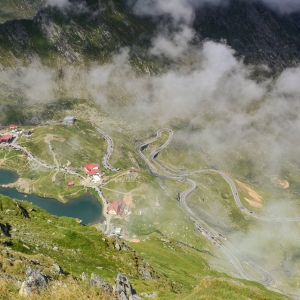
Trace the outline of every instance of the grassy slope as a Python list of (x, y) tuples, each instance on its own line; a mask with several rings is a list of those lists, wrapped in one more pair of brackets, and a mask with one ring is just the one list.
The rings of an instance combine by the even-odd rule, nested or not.
[(93, 162), (101, 163), (101, 162), (106, 150), (106, 144), (101, 135), (90, 125), (81, 121), (77, 121), (73, 126), (57, 125), (41, 126), (34, 128), (34, 133), (28, 141), (24, 137), (20, 139), (19, 143), (28, 148), (31, 152), (44, 161), (50, 164), (54, 164), (52, 155), (48, 145), (45, 141), (46, 136), (51, 136), (49, 140), (57, 159), (59, 165), (66, 165), (69, 161), (71, 167), (78, 168), (82, 168), (84, 163)]
[[(70, 281), (72, 276), (79, 277), (83, 271), (89, 276), (92, 272), (97, 274), (112, 284), (117, 273), (121, 272), (129, 277), (137, 293), (157, 291), (159, 299), (168, 299), (172, 298), (181, 299), (189, 295), (200, 281), (210, 276), (218, 278), (231, 287), (231, 292), (236, 294), (242, 291), (248, 295), (257, 295), (256, 299), (285, 299), (287, 298), (274, 293), (257, 284), (244, 281), (234, 280), (227, 276), (211, 270), (203, 257), (203, 253), (208, 256), (210, 254), (196, 250), (165, 238), (161, 241), (162, 235), (153, 234), (140, 243), (131, 245), (137, 252), (130, 250), (117, 251), (113, 246), (114, 240), (105, 237), (94, 228), (80, 225), (73, 219), (53, 216), (27, 202), (22, 202), (22, 206), (29, 212), (30, 218), (24, 218), (17, 207), (9, 198), (0, 195), (1, 223), (8, 223), (11, 227), (11, 237), (6, 237), (1, 233), (0, 238), (1, 243), (10, 243), (10, 250), (0, 252), (0, 260), (3, 266), (2, 271), (24, 279), (24, 265), (30, 265), (29, 259), (37, 260), (44, 266), (44, 272), (70, 286), (71, 299), (74, 299), (74, 285)], [(138, 265), (147, 269), (158, 279), (154, 281), (146, 281), (141, 279), (138, 272)], [(51, 264), (55, 261), (70, 275), (64, 276), (51, 274)], [(76, 288), (81, 294), (86, 294), (90, 289), (83, 281), (77, 280)], [(17, 294), (17, 288), (8, 282), (5, 293), (12, 297)], [(5, 253), (9, 253), (10, 257), (18, 258), (16, 262), (7, 263)], [(212, 294), (213, 287), (202, 293), (201, 297)], [(92, 289), (92, 300), (96, 290)], [(146, 261), (137, 253), (142, 253)], [(154, 270), (149, 267), (147, 263), (154, 267)], [(0, 287), (3, 291), (3, 281)], [(240, 289), (240, 285), (245, 286)]]
[[(53, 140), (50, 139), (50, 143), (53, 147), (53, 151), (60, 166), (70, 163), (70, 167), (77, 169), (84, 174), (83, 167), (84, 163), (92, 162), (101, 163), (103, 157), (107, 146), (101, 135), (91, 126), (85, 122), (77, 121), (73, 127), (63, 125), (41, 126), (34, 128), (34, 133), (27, 141), (25, 137), (21, 137), (18, 142), (29, 150), (40, 159), (51, 165), (55, 165), (52, 154), (47, 143), (45, 141), (46, 136), (53, 136)], [(6, 148), (0, 148), (0, 157), (5, 159), (1, 164), (1, 168), (17, 171), (28, 182), (30, 187), (28, 192), (33, 192), (38, 195), (45, 197), (52, 197), (64, 202), (69, 199), (82, 195), (86, 190), (81, 184), (79, 179), (75, 176), (45, 169), (34, 163), (29, 163), (21, 151), (16, 151)], [(74, 181), (75, 185), (66, 189), (66, 184), (70, 181)], [(25, 191), (23, 187), (17, 185), (19, 190)]]
[[(103, 190), (106, 197), (112, 200), (125, 194), (132, 193), (135, 206), (130, 216), (125, 219), (116, 219), (112, 222), (117, 226), (121, 226), (128, 235), (128, 239), (136, 237), (144, 241), (137, 245), (137, 247), (145, 247), (141, 252), (147, 253), (150, 244), (144, 243), (154, 235), (158, 239), (157, 233), (169, 237), (174, 241), (178, 241), (185, 250), (176, 247), (176, 256), (178, 251), (193, 251), (198, 248), (196, 260), (203, 262), (199, 266), (206, 268), (208, 260), (218, 266), (224, 258), (196, 231), (192, 222), (184, 212), (176, 200), (177, 194), (188, 187), (186, 183), (174, 181), (156, 179), (141, 169), (137, 169), (137, 179), (131, 180), (126, 180), (126, 170), (113, 174)], [(229, 188), (217, 174), (200, 174), (193, 177), (199, 188), (188, 198), (188, 203), (198, 211), (201, 205), (204, 212), (215, 213), (216, 218), (207, 221), (214, 223), (220, 218), (224, 217), (227, 225), (242, 228), (245, 232), (251, 223), (234, 207), (230, 194)], [(177, 263), (163, 265), (171, 270), (162, 273), (168, 277), (173, 287), (176, 291), (187, 295), (206, 276), (212, 276), (198, 270), (201, 276), (195, 276), (193, 284), (187, 284), (186, 275), (188, 268), (179, 275), (177, 271)], [(129, 167), (132, 163), (128, 156), (128, 150), (132, 153), (134, 159), (139, 163), (140, 167), (145, 167), (134, 151), (126, 134), (119, 133), (115, 140), (116, 151), (111, 159), (119, 161), (125, 166)], [(91, 135), (95, 134), (88, 124), (79, 121), (75, 127), (55, 126), (53, 130), (57, 128), (55, 134), (68, 140), (71, 136), (82, 139), (83, 131)], [(51, 192), (51, 188), (44, 188), (45, 183), (53, 176), (50, 172), (36, 174), (35, 171), (31, 171), (32, 176), (39, 185), (42, 192)], [(35, 144), (43, 142), (45, 134), (51, 132), (51, 126), (37, 127), (32, 138)], [(66, 247), (72, 241), (77, 245), (78, 234), (71, 233), (67, 231), (57, 232), (66, 236), (72, 240), (64, 239), (54, 239), (56, 243)], [(159, 288), (148, 283), (147, 291), (160, 290), (161, 296), (168, 299), (169, 294), (163, 293)], [(164, 255), (160, 257), (159, 244), (156, 251), (150, 258), (165, 261)], [(70, 157), (75, 157), (74, 161), (80, 162), (83, 158), (74, 154), (70, 153)], [(168, 150), (172, 157), (176, 157), (176, 149), (172, 148)], [(57, 148), (57, 157), (63, 157), (62, 148)], [(22, 160), (21, 165), (26, 165), (25, 157), (12, 156)], [(89, 149), (89, 143), (85, 143), (85, 139), (80, 141), (83, 145)], [(207, 201), (203, 203), (197, 203), (204, 195)], [(214, 212), (217, 202), (221, 213)], [(174, 249), (167, 247), (172, 253), (164, 254), (172, 257)], [(92, 261), (86, 261), (82, 263), (92, 264)], [(155, 201), (159, 201), (159, 206), (155, 206)], [(78, 268), (74, 272), (80, 272), (82, 268)], [(155, 144), (159, 145), (164, 141), (159, 141)], [(12, 150), (9, 155), (16, 155)], [(167, 135), (163, 135), (163, 139), (167, 139)], [(57, 178), (64, 174), (56, 174)], [(144, 152), (150, 152), (150, 148)], [(184, 248), (183, 244), (189, 245)], [(156, 243), (154, 239), (153, 248)], [(36, 151), (33, 146), (32, 151)]]
[[(270, 291), (258, 284), (243, 280), (233, 279), (225, 274), (219, 273), (211, 270), (205, 259), (199, 254), (202, 250), (185, 247), (173, 240), (162, 237), (157, 234), (154, 234), (143, 240), (143, 242), (135, 244), (132, 243), (131, 246), (138, 250), (143, 252), (146, 259), (158, 272), (161, 272), (170, 279), (174, 288), (178, 294), (174, 299), (254, 299), (288, 299), (288, 297), (280, 295)], [(208, 256), (211, 254), (207, 253), (203, 257)]]

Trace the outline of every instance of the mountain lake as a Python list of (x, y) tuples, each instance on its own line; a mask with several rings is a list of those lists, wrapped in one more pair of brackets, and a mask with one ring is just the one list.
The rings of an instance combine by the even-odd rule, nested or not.
[(104, 219), (102, 215), (102, 206), (98, 199), (94, 196), (88, 193), (85, 194), (77, 198), (69, 200), (67, 203), (62, 203), (55, 199), (51, 198), (45, 198), (37, 196), (33, 194), (24, 194), (17, 191), (16, 188), (2, 187), (1, 185), (15, 182), (19, 177), (17, 173), (11, 171), (0, 169), (0, 194), (19, 200), (22, 200), (30, 202), (39, 207), (45, 210), (49, 213), (53, 215), (60, 216), (64, 216), (81, 219), (83, 224), (87, 224), (99, 222), (103, 222)]

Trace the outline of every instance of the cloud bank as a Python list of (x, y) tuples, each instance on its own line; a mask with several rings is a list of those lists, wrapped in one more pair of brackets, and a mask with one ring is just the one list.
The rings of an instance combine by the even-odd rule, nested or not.
[(261, 1), (265, 4), (272, 9), (279, 11), (280, 13), (289, 14), (295, 12), (299, 12), (300, 10), (300, 2), (297, 0), (287, 0), (283, 1), (279, 0), (259, 0)]
[(64, 8), (69, 6), (70, 4), (69, 0), (47, 0), (47, 3), (52, 6), (56, 6), (60, 8)]
[[(160, 16), (164, 15), (171, 16), (174, 22), (180, 23), (178, 22), (190, 23), (194, 20), (194, 11), (196, 8), (200, 8), (205, 5), (216, 6), (225, 5), (229, 4), (231, 0), (126, 0), (133, 9), (134, 13), (141, 15), (156, 16)], [(300, 11), (300, 2), (297, 0), (287, 0), (283, 1), (279, 0), (243, 0), (249, 2), (257, 1), (263, 3), (270, 8), (277, 11), (281, 13), (288, 14)]]

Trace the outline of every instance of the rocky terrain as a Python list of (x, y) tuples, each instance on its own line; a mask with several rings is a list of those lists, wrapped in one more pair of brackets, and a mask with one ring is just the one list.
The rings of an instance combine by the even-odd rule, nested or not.
[[(60, 299), (92, 298), (132, 300), (141, 298), (175, 299), (289, 299), (281, 291), (297, 299), (299, 294), (297, 241), (298, 227), (296, 223), (266, 224), (252, 218), (253, 214), (286, 217), (298, 217), (300, 178), (298, 153), (299, 99), (300, 10), (283, 14), (263, 1), (229, 0), (217, 6), (216, 1), (199, 5), (194, 1), (174, 1), (178, 6), (169, 6), (167, 1), (92, 0), (3, 0), (0, 16), (0, 125), (5, 131), (10, 123), (35, 127), (34, 135), (21, 141), (35, 156), (43, 161), (80, 168), (88, 161), (102, 162), (106, 149), (105, 139), (92, 129), (95, 124), (110, 135), (115, 144), (110, 162), (123, 171), (123, 175), (114, 171), (108, 174), (116, 176), (102, 186), (107, 199), (132, 197), (135, 209), (128, 218), (113, 218), (113, 226), (121, 226), (127, 241), (101, 233), (102, 225), (85, 226), (67, 217), (55, 217), (25, 201), (17, 201), (0, 196), (0, 294), (7, 298)], [(66, 201), (73, 197), (64, 197), (67, 183), (76, 179), (60, 174), (47, 174), (14, 148), (3, 147), (0, 152), (2, 167), (19, 172), (24, 178), (15, 183), (21, 190)], [(138, 144), (154, 137), (157, 130), (164, 127), (170, 128), (174, 138), (168, 147), (155, 155), (159, 163), (174, 172), (189, 172), (194, 183), (193, 191), (187, 192), (186, 175), (179, 180), (157, 175), (138, 154)], [(236, 278), (239, 274), (216, 243), (221, 236), (230, 241), (240, 252), (274, 275), (273, 292), (258, 282)], [(186, 213), (179, 201), (183, 193), (189, 193), (187, 203), (196, 215), (218, 231), (214, 236), (199, 228)], [(233, 193), (226, 182), (216, 174), (206, 174), (205, 169), (220, 170), (235, 182), (238, 191)], [(160, 148), (168, 137), (165, 133), (160, 139), (142, 149), (145, 157)], [(79, 120), (73, 127), (56, 127), (67, 114)], [(86, 191), (78, 180), (66, 193)], [(248, 216), (233, 201), (238, 192)], [(65, 135), (50, 140), (55, 152), (49, 155), (50, 136)], [(245, 262), (240, 268), (245, 273), (250, 268)], [(130, 174), (130, 167), (135, 167), (136, 175)]]

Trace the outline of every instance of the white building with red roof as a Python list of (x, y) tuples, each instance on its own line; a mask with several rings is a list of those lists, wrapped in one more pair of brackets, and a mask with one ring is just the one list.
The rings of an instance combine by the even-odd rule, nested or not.
[(100, 165), (95, 163), (88, 163), (90, 164), (86, 164), (84, 167), (85, 170), (89, 176), (93, 176), (95, 175), (102, 176), (102, 171), (99, 169)]

